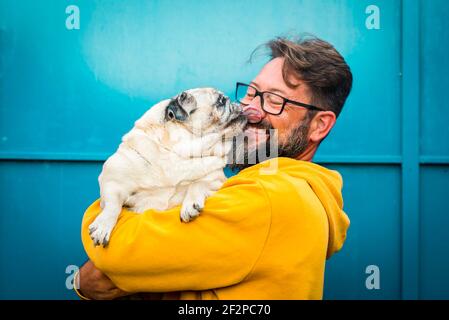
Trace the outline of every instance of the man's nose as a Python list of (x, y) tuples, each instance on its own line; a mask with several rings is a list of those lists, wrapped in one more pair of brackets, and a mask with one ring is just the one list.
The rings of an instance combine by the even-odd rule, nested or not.
[(251, 101), (251, 103), (246, 106), (243, 106), (243, 114), (246, 115), (249, 123), (259, 123), (264, 118), (266, 114), (263, 110), (261, 106), (261, 98), (258, 96)]

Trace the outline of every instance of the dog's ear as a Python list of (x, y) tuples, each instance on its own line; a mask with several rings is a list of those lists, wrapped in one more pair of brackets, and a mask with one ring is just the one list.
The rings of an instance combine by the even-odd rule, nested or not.
[(165, 121), (165, 112), (167, 107), (171, 100), (167, 99), (162, 101), (161, 101), (155, 105), (153, 105), (150, 109), (146, 111), (144, 115), (135, 122), (135, 127), (140, 129), (145, 130), (153, 126), (164, 125)]
[(179, 102), (178, 98), (174, 99), (172, 99), (168, 105), (165, 112), (165, 119), (166, 121), (173, 120), (173, 119), (181, 122), (185, 121), (188, 117), (188, 113), (184, 110)]

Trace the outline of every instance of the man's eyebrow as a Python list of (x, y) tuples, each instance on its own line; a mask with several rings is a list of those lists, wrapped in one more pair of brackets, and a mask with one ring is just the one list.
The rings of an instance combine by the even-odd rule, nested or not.
[(251, 85), (255, 86), (256, 88), (260, 86), (256, 83), (257, 82), (251, 81), (250, 84)]
[[(267, 91), (279, 94), (285, 97), (286, 96), (288, 95), (283, 91), (279, 89), (271, 87), (264, 91)], [(259, 86), (256, 82), (252, 81), (251, 81), (250, 85), (252, 85), (256, 87), (257, 88), (259, 88)]]

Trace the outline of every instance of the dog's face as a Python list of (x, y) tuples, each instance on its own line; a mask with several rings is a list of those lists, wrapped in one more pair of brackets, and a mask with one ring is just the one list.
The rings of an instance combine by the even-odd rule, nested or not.
[(206, 134), (212, 132), (218, 132), (226, 130), (232, 136), (237, 135), (242, 131), (247, 119), (242, 113), (242, 109), (240, 105), (231, 103), (229, 98), (219, 91), (212, 88), (198, 88), (185, 91), (171, 99), (165, 110), (165, 122), (176, 122), (181, 124), (194, 134)]

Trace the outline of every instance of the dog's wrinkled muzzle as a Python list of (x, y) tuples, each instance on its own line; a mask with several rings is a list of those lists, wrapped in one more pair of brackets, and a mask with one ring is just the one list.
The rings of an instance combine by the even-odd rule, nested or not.
[(240, 115), (243, 111), (243, 109), (241, 105), (237, 103), (230, 103), (230, 112), (234, 114)]
[(242, 115), (243, 109), (240, 104), (228, 101), (227, 106), (226, 104), (224, 116), (225, 122), (230, 122)]

